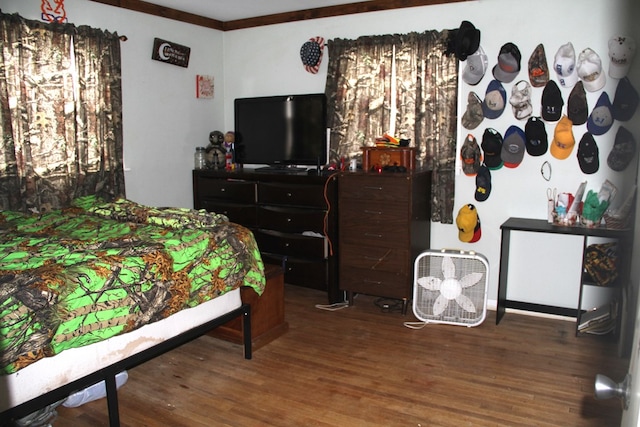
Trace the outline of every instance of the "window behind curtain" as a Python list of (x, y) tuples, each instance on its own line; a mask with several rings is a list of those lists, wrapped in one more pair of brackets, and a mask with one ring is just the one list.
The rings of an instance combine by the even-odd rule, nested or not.
[(124, 175), (122, 157), (121, 84), (119, 37), (115, 34), (82, 26), (78, 27), (68, 24), (49, 24), (24, 19), (18, 15), (0, 14), (1, 47), (0, 58), (0, 109), (2, 154), (0, 158), (0, 209), (27, 211), (43, 211), (65, 207), (76, 197), (95, 194), (108, 198), (124, 195)]
[(336, 39), (328, 41), (329, 59), (326, 92), (328, 100), (328, 119), (331, 130), (331, 154), (335, 160), (343, 156), (349, 158), (361, 156), (361, 146), (372, 145), (376, 138), (387, 132), (412, 141), (411, 145), (417, 147), (419, 159), (433, 171), (433, 186), (431, 190), (432, 210), (432, 220), (444, 223), (453, 223), (456, 142), (458, 60), (454, 57), (445, 56), (449, 31), (363, 37), (354, 40)]

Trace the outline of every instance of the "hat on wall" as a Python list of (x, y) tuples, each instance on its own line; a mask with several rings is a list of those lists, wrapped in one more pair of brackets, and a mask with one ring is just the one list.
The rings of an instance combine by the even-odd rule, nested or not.
[(493, 69), (493, 74), (496, 79), (502, 82), (507, 83), (512, 82), (520, 71), (521, 67), (521, 55), (517, 46), (510, 42), (503, 45), (500, 50), (498, 57), (498, 62)]
[(611, 78), (618, 79), (625, 77), (627, 74), (636, 51), (636, 44), (634, 38), (627, 36), (617, 36), (610, 39), (608, 43), (608, 52), (610, 61), (608, 74)]
[(324, 46), (324, 38), (319, 36), (312, 38), (303, 44), (300, 50), (300, 56), (305, 70), (313, 74), (317, 74), (322, 59)]
[(492, 128), (488, 128), (484, 131), (481, 145), (483, 153), (484, 163), (489, 169), (495, 170), (500, 169), (503, 165), (501, 155), (503, 140), (502, 136), (499, 132)]
[(551, 145), (550, 151), (552, 156), (560, 160), (566, 159), (571, 153), (575, 144), (575, 139), (572, 130), (572, 123), (567, 116), (563, 116), (557, 124), (554, 131), (554, 136)]
[(539, 117), (530, 117), (525, 126), (525, 147), (529, 155), (534, 156), (540, 156), (545, 154), (548, 149), (548, 136), (546, 130), (544, 121)]
[(596, 92), (603, 88), (606, 82), (606, 76), (602, 66), (601, 60), (597, 53), (590, 48), (586, 48), (579, 54), (577, 65), (577, 73), (579, 78), (583, 81), (585, 89), (590, 92)]
[(627, 121), (631, 119), (635, 113), (639, 102), (639, 95), (627, 77), (622, 77), (618, 82), (612, 106), (612, 114), (614, 119), (620, 121)]
[(607, 163), (612, 170), (617, 171), (623, 171), (629, 164), (635, 155), (636, 147), (636, 143), (633, 136), (624, 126), (620, 126), (617, 131), (614, 144), (610, 153), (607, 159)]
[(558, 121), (561, 116), (564, 103), (560, 90), (555, 81), (549, 80), (544, 89), (541, 100), (541, 115), (544, 120), (549, 121)]
[(512, 87), (511, 95), (509, 102), (512, 106), (513, 113), (516, 119), (523, 120), (531, 116), (533, 110), (531, 100), (531, 86), (526, 80), (521, 80)]
[(554, 69), (557, 75), (558, 80), (563, 87), (569, 88), (574, 86), (577, 82), (579, 78), (578, 77), (576, 67), (576, 57), (574, 48), (571, 42), (568, 42), (560, 47), (555, 55), (554, 64)]
[(482, 156), (480, 148), (475, 138), (472, 134), (468, 134), (461, 148), (460, 154), (462, 161), (462, 169), (465, 175), (472, 176), (476, 175), (481, 164), (482, 160)]
[(471, 130), (476, 128), (481, 123), (484, 118), (482, 106), (482, 102), (478, 96), (475, 92), (470, 92), (468, 95), (468, 99), (467, 108), (465, 112), (462, 117), (462, 125), (467, 129)]
[(476, 85), (482, 80), (488, 68), (488, 58), (485, 52), (480, 45), (475, 52), (467, 57), (465, 67), (462, 74), (463, 81), (470, 85)]
[(613, 123), (612, 105), (607, 92), (602, 92), (594, 108), (588, 118), (587, 123), (587, 130), (594, 135), (602, 135), (610, 129)]
[(460, 241), (469, 243), (473, 243), (479, 240), (481, 235), (480, 220), (476, 209), (473, 204), (467, 204), (461, 207), (456, 218), (456, 224), (458, 228)]
[(501, 153), (501, 158), (505, 167), (510, 168), (516, 168), (522, 161), (526, 150), (525, 145), (525, 133), (518, 127), (512, 124), (505, 133)]
[(549, 79), (549, 71), (547, 63), (546, 55), (543, 44), (539, 44), (534, 50), (529, 59), (528, 64), (529, 79), (533, 87), (544, 87)]
[(476, 188), (474, 196), (475, 200), (480, 201), (486, 201), (490, 194), (492, 186), (491, 181), (491, 174), (489, 169), (485, 165), (481, 165), (476, 176)]
[(480, 42), (480, 32), (471, 22), (464, 20), (461, 23), (459, 28), (455, 32), (455, 56), (461, 61), (465, 61), (469, 55), (473, 54), (478, 49)]
[(586, 132), (581, 139), (578, 146), (577, 155), (579, 165), (583, 173), (588, 174), (592, 174), (598, 171), (599, 167), (599, 150), (595, 140), (594, 141), (593, 135), (588, 132)]
[(483, 116), (489, 119), (497, 119), (503, 112), (506, 105), (506, 92), (500, 81), (496, 80), (492, 80), (489, 84), (486, 91), (485, 97), (482, 104)]
[(581, 125), (587, 122), (588, 114), (588, 108), (586, 94), (582, 81), (578, 81), (572, 89), (567, 102), (567, 115), (574, 125)]

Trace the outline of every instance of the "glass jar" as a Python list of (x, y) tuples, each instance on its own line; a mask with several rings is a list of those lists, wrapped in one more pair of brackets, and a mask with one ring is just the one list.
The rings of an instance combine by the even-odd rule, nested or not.
[(205, 152), (205, 148), (203, 147), (197, 147), (194, 156), (194, 167), (196, 170), (205, 169), (206, 165)]

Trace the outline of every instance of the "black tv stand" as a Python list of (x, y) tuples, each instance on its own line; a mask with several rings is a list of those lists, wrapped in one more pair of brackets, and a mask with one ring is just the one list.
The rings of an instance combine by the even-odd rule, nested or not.
[(260, 173), (267, 173), (288, 174), (292, 174), (305, 173), (307, 172), (307, 168), (293, 166), (287, 165), (269, 165), (271, 166), (258, 167), (253, 170)]

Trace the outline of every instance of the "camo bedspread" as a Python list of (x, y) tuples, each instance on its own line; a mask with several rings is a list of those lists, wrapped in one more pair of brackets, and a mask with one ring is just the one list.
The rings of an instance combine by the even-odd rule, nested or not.
[(149, 208), (124, 199), (109, 203), (90, 196), (76, 200), (71, 208), (38, 215), (26, 215), (14, 212), (0, 212), (0, 375), (12, 373), (44, 357), (55, 355), (67, 349), (91, 344), (165, 318), (181, 310), (212, 299), (240, 286), (251, 286), (261, 295), (265, 284), (263, 264), (253, 235), (248, 229), (228, 221), (224, 215), (186, 209)]

